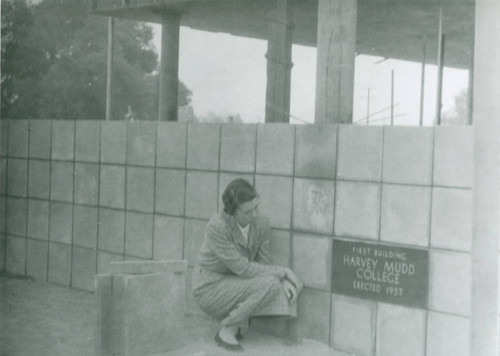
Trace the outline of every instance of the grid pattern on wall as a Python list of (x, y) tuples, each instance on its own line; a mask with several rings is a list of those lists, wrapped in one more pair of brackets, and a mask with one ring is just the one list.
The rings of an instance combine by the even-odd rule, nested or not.
[[(228, 181), (241, 176), (254, 183), (260, 195), (260, 213), (269, 216), (273, 227), (272, 246), (275, 263), (293, 267), (304, 281), (306, 287), (299, 301), (299, 319), (289, 324), (262, 322), (259, 327), (281, 333), (294, 333), (328, 343), (338, 350), (363, 355), (387, 355), (393, 350), (406, 355), (466, 354), (468, 349), (468, 331), (470, 308), (470, 263), (472, 202), (472, 129), (467, 127), (410, 128), (320, 125), (296, 126), (283, 124), (239, 125), (133, 122), (2, 120), (0, 195), (0, 245), (1, 267), (9, 271), (84, 290), (93, 290), (95, 273), (111, 260), (148, 259), (186, 259), (191, 271), (202, 240), (205, 224), (221, 207), (220, 195)], [(332, 237), (429, 249), (430, 270), (428, 310), (420, 310), (334, 294), (331, 290)]]

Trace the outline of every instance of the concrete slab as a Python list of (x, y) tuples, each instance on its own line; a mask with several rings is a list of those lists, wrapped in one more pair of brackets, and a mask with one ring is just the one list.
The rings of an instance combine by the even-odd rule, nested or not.
[(220, 134), (220, 124), (200, 124), (194, 123), (188, 125), (187, 165), (187, 168), (194, 169), (199, 169), (217, 171), (219, 168), (219, 156)]
[(28, 160), (22, 159), (8, 158), (7, 183), (7, 193), (9, 196), (26, 197), (27, 193), (28, 185), (27, 187), (28, 179)]
[(104, 165), (100, 165), (100, 189), (99, 204), (102, 206), (124, 209), (125, 205), (125, 166)]
[(51, 161), (51, 183), (50, 196), (51, 200), (63, 201), (64, 202), (73, 202), (74, 180), (74, 162), (55, 161)]
[(73, 205), (68, 203), (50, 202), (49, 236), (49, 240), (51, 241), (70, 244), (72, 243), (72, 239), (73, 211)]
[(289, 176), (293, 174), (293, 167), (295, 139), (295, 126), (287, 124), (266, 124), (257, 126), (257, 146), (256, 173), (288, 175)]
[(9, 234), (20, 236), (26, 236), (27, 226), (27, 200), (23, 198), (6, 198), (7, 202), (6, 231)]
[(111, 261), (108, 266), (105, 273), (118, 274), (135, 274), (133, 275), (156, 273), (185, 273), (187, 269), (187, 261), (179, 259), (180, 260), (142, 261)]
[(293, 233), (293, 240), (292, 244), (293, 250), (293, 269), (297, 274), (306, 287), (320, 289), (326, 291), (331, 291), (331, 271), (332, 249), (332, 239), (327, 236), (322, 236), (298, 233)]
[(214, 172), (202, 172), (188, 171), (187, 176), (185, 212), (186, 217), (209, 219), (216, 213), (217, 205), (218, 174)]
[(72, 259), (72, 271), (71, 286), (74, 288), (93, 292), (95, 288), (95, 284), (94, 280), (96, 272), (97, 258), (97, 254), (96, 250), (75, 246), (73, 246)]
[(28, 202), (28, 213), (27, 232), (27, 236), (33, 238), (45, 240), (48, 240), (49, 222), (49, 202), (45, 201), (29, 199)]
[(187, 124), (176, 122), (158, 122), (157, 130), (157, 155), (156, 164), (158, 167), (177, 168), (186, 168), (187, 134)]
[(74, 200), (76, 204), (98, 205), (99, 181), (99, 165), (91, 163), (75, 163), (74, 186)]
[(429, 311), (427, 325), (427, 339), (426, 356), (432, 356), (447, 355), (466, 356), (470, 354), (470, 322), (469, 318)]
[(71, 270), (72, 260), (71, 245), (50, 242), (49, 245), (48, 272), (48, 281), (52, 283), (69, 287), (71, 279)]
[(100, 152), (100, 141), (101, 121), (92, 121), (76, 120), (75, 143), (75, 161), (92, 162), (99, 162)]
[(8, 139), (8, 147), (9, 157), (27, 158), (28, 156), (29, 124), (29, 120), (9, 120)]
[(271, 227), (286, 229), (291, 229), (292, 207), (293, 183), (292, 177), (269, 176), (261, 175), (256, 175), (255, 180), (255, 187), (259, 195), (259, 208), (260, 214), (269, 218)]
[(155, 194), (155, 212), (159, 213), (163, 213), (176, 216), (182, 216), (184, 213), (186, 186), (186, 171), (182, 170), (166, 169), (156, 169)]
[(27, 276), (33, 277), (38, 280), (43, 281), (47, 281), (48, 265), (48, 242), (46, 241), (33, 240), (28, 238), (27, 241), (26, 273)]
[(101, 208), (99, 211), (98, 236), (98, 249), (119, 254), (124, 254), (124, 243), (125, 213), (122, 211)]
[(298, 302), (298, 312), (299, 318), (291, 320), (291, 334), (297, 336), (299, 340), (305, 338), (312, 339), (323, 342), (328, 345), (330, 336), (330, 324), (331, 302), (331, 294), (328, 292), (305, 288), (299, 297)]
[(74, 160), (75, 134), (75, 121), (69, 121), (57, 120), (52, 122), (51, 153), (51, 158), (58, 160)]
[(156, 157), (156, 140), (157, 122), (129, 122), (128, 125), (127, 150), (127, 164), (130, 165), (149, 166), (153, 167), (155, 165)]
[(150, 259), (153, 257), (153, 214), (147, 214), (131, 212), (126, 212), (125, 235), (125, 252), (127, 255)]
[(133, 210), (152, 213), (154, 210), (155, 173), (153, 168), (149, 168), (127, 167), (127, 180), (126, 205), (128, 210)]
[(5, 251), (6, 265), (6, 271), (12, 273), (24, 275), (26, 271), (26, 255), (27, 245), (26, 238), (9, 236), (7, 234)]
[(337, 126), (331, 125), (316, 125), (300, 126), (296, 128), (295, 165), (295, 175), (300, 177), (323, 178), (335, 178), (337, 146)]
[(272, 261), (273, 265), (277, 265), (285, 267), (291, 267), (291, 231), (272, 229), (271, 232), (270, 242)]
[(10, 120), (1, 120), (0, 125), (0, 156), (5, 157), (8, 155), (8, 143), (9, 131), (8, 129)]
[(31, 120), (29, 126), (30, 133), (29, 134), (29, 158), (35, 158), (50, 159), (51, 149), (51, 120)]
[(156, 260), (179, 260), (183, 258), (184, 230), (184, 219), (175, 217), (156, 215), (154, 217), (154, 223), (153, 258)]
[(74, 205), (74, 209), (73, 216), (74, 220), (73, 229), (73, 244), (78, 246), (96, 249), (97, 247), (98, 218), (98, 208), (88, 206)]
[(186, 219), (184, 227), (184, 253), (183, 258), (188, 261), (188, 266), (194, 266), (199, 250), (200, 249), (204, 239), (205, 229), (208, 221), (204, 220)]
[(126, 142), (127, 122), (119, 121), (107, 121), (101, 123), (101, 138), (100, 142), (101, 152), (100, 158), (101, 162), (106, 163), (124, 164), (126, 161)]
[(50, 193), (50, 161), (45, 161), (35, 160), (31, 159), (29, 162), (28, 191), (28, 196), (34, 198), (49, 199)]
[(221, 134), (220, 170), (224, 171), (250, 173), (255, 171), (256, 139), (256, 125), (238, 124), (231, 125), (222, 125)]

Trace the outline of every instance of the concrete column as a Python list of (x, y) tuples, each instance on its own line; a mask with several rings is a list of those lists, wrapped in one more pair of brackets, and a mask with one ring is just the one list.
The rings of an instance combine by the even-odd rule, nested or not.
[(499, 292), (498, 288), (499, 272), (500, 201), (500, 100), (500, 65), (500, 23), (497, 18), (500, 11), (500, 0), (476, 0), (474, 75), (474, 88), (473, 101), (475, 165), (473, 190), (474, 194), (473, 208), (472, 279), (471, 342), (471, 355), (498, 356), (500, 335), (498, 315), (499, 305)]
[(162, 16), (162, 43), (160, 75), (159, 98), (159, 121), (177, 121), (178, 117), (178, 81), (179, 53), (179, 42), (180, 20), (180, 15), (175, 13), (164, 13)]
[(356, 34), (357, 10), (357, 0), (318, 0), (318, 20), (317, 53), (316, 94), (315, 123), (352, 123), (354, 82), (354, 73)]
[(276, 0), (276, 8), (268, 14), (268, 50), (266, 55), (267, 61), (266, 113), (265, 122), (289, 122), (290, 102), (291, 71), (292, 65), (291, 59), (292, 47), (292, 13), (291, 6), (288, 0)]

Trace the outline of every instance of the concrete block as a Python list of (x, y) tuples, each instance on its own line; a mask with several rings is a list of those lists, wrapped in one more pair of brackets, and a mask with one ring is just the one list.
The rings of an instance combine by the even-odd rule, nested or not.
[(292, 251), (293, 269), (297, 274), (306, 287), (324, 290), (325, 291), (331, 291), (331, 271), (332, 249), (332, 239), (328, 237), (296, 233), (293, 234)]
[(74, 246), (73, 248), (72, 263), (72, 271), (71, 286), (74, 288), (93, 292), (95, 288), (94, 282), (96, 271), (97, 261), (97, 250)]
[(48, 265), (48, 242), (46, 241), (33, 240), (28, 238), (27, 241), (27, 253), (26, 274), (38, 280), (43, 281), (47, 281)]
[(63, 160), (74, 160), (75, 134), (75, 121), (56, 121), (58, 120), (52, 122), (52, 159)]
[(51, 241), (70, 244), (72, 243), (72, 239), (73, 205), (68, 203), (50, 202), (50, 223), (49, 227), (50, 229), (49, 240)]
[(44, 240), (48, 240), (49, 222), (49, 202), (47, 201), (34, 200), (30, 199), (28, 202), (28, 212), (27, 235), (29, 237)]
[(186, 217), (203, 218), (208, 219), (215, 215), (217, 208), (217, 192), (218, 182), (216, 173), (200, 172), (188, 171), (187, 174), (186, 201), (185, 213)]
[(184, 214), (186, 186), (186, 171), (182, 170), (164, 169), (156, 169), (155, 205), (156, 213), (162, 213), (172, 215), (180, 216)]
[(464, 316), (470, 316), (471, 304), (472, 272), (471, 259), (470, 254), (447, 251), (431, 250), (430, 256), (429, 297), (429, 309)]
[(127, 255), (140, 257), (150, 259), (153, 257), (153, 214), (146, 214), (131, 212), (126, 212), (125, 248), (125, 252)]
[(100, 154), (102, 163), (124, 164), (126, 161), (126, 149), (127, 127), (127, 122), (123, 121), (107, 121), (101, 123), (101, 150)]
[(0, 194), (5, 195), (7, 194), (7, 164), (8, 158), (6, 157), (1, 156), (0, 159)]
[(199, 220), (191, 219), (186, 219), (184, 227), (184, 250), (183, 259), (187, 260), (189, 266), (194, 266), (200, 249), (204, 240), (205, 230), (208, 221)]
[(187, 135), (187, 123), (171, 122), (158, 122), (157, 131), (157, 155), (156, 164), (158, 167), (179, 168), (186, 168)]
[(153, 167), (155, 165), (156, 155), (156, 138), (157, 122), (129, 122), (128, 125), (127, 152), (127, 164), (132, 165), (149, 166)]
[(7, 183), (7, 193), (9, 196), (26, 197), (27, 195), (28, 173), (28, 161), (25, 159), (18, 159), (8, 158)]
[(393, 356), (398, 356), (402, 355), (409, 356), (425, 356), (425, 310), (413, 309), (389, 304), (379, 303), (378, 305), (377, 320), (376, 355)]
[(6, 228), (6, 232), (9, 234), (25, 237), (27, 232), (27, 200), (22, 198), (7, 198), (7, 210), (6, 221), (7, 225)]
[(221, 136), (220, 170), (223, 171), (250, 173), (255, 171), (256, 141), (256, 125), (240, 124), (233, 124), (231, 125), (222, 125)]
[(435, 127), (434, 174), (434, 185), (472, 188), (474, 170), (473, 163), (474, 162), (473, 127), (469, 126), (454, 126), (449, 127)]
[(339, 138), (337, 170), (337, 178), (351, 180), (374, 181), (378, 182), (381, 181), (383, 129), (382, 127), (366, 127), (351, 125), (339, 126)]
[(331, 293), (305, 288), (299, 297), (298, 302), (298, 318), (291, 320), (290, 330), (291, 334), (296, 334), (299, 339), (304, 338), (313, 339), (329, 345), (330, 329), (331, 297)]
[(224, 191), (228, 184), (234, 180), (239, 178), (247, 180), (250, 184), (254, 185), (254, 175), (250, 173), (220, 173), (219, 176), (218, 195), (217, 193), (218, 199), (218, 211), (223, 211), (224, 205), (222, 199), (222, 195)]
[(74, 219), (73, 230), (73, 244), (78, 246), (96, 249), (97, 247), (98, 219), (98, 207), (90, 207), (86, 206), (74, 205), (74, 210), (73, 215)]
[(429, 239), (431, 208), (431, 187), (426, 187), (391, 185), (386, 184), (382, 188), (381, 236), (381, 240), (391, 242), (423, 246), (429, 246)]
[(362, 356), (373, 356), (375, 342), (376, 320), (376, 303), (372, 301), (368, 301), (355, 298), (350, 298), (334, 294), (332, 295), (331, 334), (331, 344), (334, 349), (341, 350), (351, 354)]
[(124, 209), (125, 205), (125, 167), (121, 166), (101, 165), (100, 170), (100, 189), (99, 204), (102, 206)]
[(32, 158), (50, 159), (51, 151), (51, 120), (31, 120), (29, 126), (29, 157)]
[(463, 251), (471, 251), (472, 241), (472, 225), (473, 203), (473, 195), (471, 190), (440, 188), (434, 188), (433, 193), (433, 199), (431, 241), (431, 246)]
[(290, 321), (288, 318), (267, 316), (258, 317), (258, 316), (251, 319), (251, 328), (268, 335), (272, 335), (276, 336), (280, 338), (289, 338), (289, 325)]
[(51, 164), (51, 183), (50, 196), (51, 200), (54, 200), (68, 202), (73, 202), (74, 174), (74, 163), (72, 162), (53, 161)]
[(9, 157), (28, 158), (29, 127), (29, 120), (9, 120), (8, 137), (8, 153)]
[(384, 147), (383, 178), (383, 182), (411, 184), (430, 185), (432, 174), (433, 138), (433, 128), (388, 127), (384, 127)]
[(265, 124), (257, 126), (257, 156), (256, 169), (257, 173), (288, 175), (292, 175), (293, 171), (295, 138), (295, 134), (296, 126), (287, 124)]
[(292, 205), (293, 181), (291, 177), (268, 176), (256, 175), (255, 180), (255, 185), (256, 189), (259, 194), (259, 209), (261, 214), (269, 218), (271, 226), (276, 228), (287, 229), (291, 228)]
[[(98, 350), (98, 354), (140, 355), (155, 354), (182, 347), (185, 343), (186, 326), (185, 321), (185, 274), (163, 273), (155, 274), (133, 275), (116, 274), (112, 276), (112, 284), (106, 283), (104, 292), (101, 276), (97, 276), (97, 285), (98, 307), (101, 311), (98, 321), (98, 330), (105, 333), (96, 336), (102, 349)], [(112, 325), (112, 332), (108, 331)]]
[(154, 215), (154, 227), (153, 258), (156, 260), (179, 260), (183, 258), (184, 225), (184, 219), (182, 218), (162, 216), (160, 215)]
[(29, 197), (34, 198), (49, 199), (50, 195), (50, 162), (46, 161), (30, 160), (29, 163), (28, 192)]
[(271, 231), (270, 244), (270, 248), (272, 260), (272, 264), (281, 266), (286, 267), (291, 267), (291, 235), (290, 231), (279, 230), (273, 229)]
[(300, 177), (321, 178), (335, 178), (337, 135), (337, 126), (331, 125), (308, 125), (306, 126), (297, 126), (296, 131), (295, 162), (295, 175)]
[(334, 197), (335, 185), (334, 181), (305, 179), (297, 178), (294, 183), (293, 224), (295, 230), (302, 230), (326, 234), (333, 234), (334, 201)]
[(187, 165), (187, 168), (192, 169), (199, 169), (217, 171), (219, 168), (219, 157), (220, 135), (220, 124), (201, 124), (195, 123), (188, 125)]
[(109, 270), (109, 266), (112, 261), (123, 261), (124, 257), (123, 258), (123, 254), (115, 254), (102, 251), (98, 251), (97, 254), (97, 273), (105, 273)]
[(72, 261), (71, 245), (55, 243), (49, 243), (49, 252), (48, 275), (48, 281), (51, 283), (57, 284), (70, 287), (71, 273), (71, 259)]
[(470, 322), (469, 318), (429, 311), (427, 325), (427, 349), (426, 356), (432, 356), (451, 355), (458, 356), (465, 356), (469, 355), (470, 349)]
[(75, 189), (74, 196), (75, 203), (81, 204), (96, 205), (98, 204), (99, 182), (99, 165), (92, 163), (75, 163), (74, 188)]
[(127, 210), (133, 210), (152, 213), (154, 211), (155, 177), (155, 173), (153, 168), (147, 168), (127, 167)]
[(101, 250), (122, 254), (124, 253), (124, 243), (125, 213), (121, 211), (100, 208), (99, 211), (98, 234), (98, 249)]
[(5, 120), (5, 119), (0, 121), (0, 156), (5, 157), (8, 155), (8, 139), (9, 131), (8, 129), (10, 120)]
[(144, 261), (135, 260), (131, 261), (114, 261), (110, 262), (107, 273), (116, 274), (135, 274), (133, 275), (152, 273), (178, 273), (185, 274), (187, 270), (187, 262), (184, 260), (173, 260), (151, 261)]
[(101, 121), (86, 121), (78, 120), (76, 123), (75, 152), (75, 161), (92, 162), (99, 163), (100, 149), (100, 135)]
[(379, 231), (380, 207), (380, 185), (373, 183), (337, 182), (336, 191), (335, 219), (334, 230), (336, 236), (357, 237), (372, 239), (377, 239)]
[(26, 244), (26, 237), (19, 237), (7, 236), (6, 241), (5, 259), (6, 267), (6, 271), (14, 274), (25, 275), (26, 271), (26, 253), (27, 249)]

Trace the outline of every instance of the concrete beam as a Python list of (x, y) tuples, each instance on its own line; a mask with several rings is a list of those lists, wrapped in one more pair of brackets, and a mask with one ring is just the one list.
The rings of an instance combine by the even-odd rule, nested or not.
[(266, 54), (267, 62), (266, 110), (265, 113), (265, 122), (278, 122), (289, 123), (290, 101), (291, 69), (293, 64), (291, 60), (292, 48), (292, 9), (288, 0), (276, 0), (276, 8), (269, 12), (267, 20), (268, 22), (268, 49)]
[(354, 68), (356, 41), (357, 0), (318, 0), (318, 7), (317, 67), (316, 80), (316, 94), (315, 123), (341, 123), (348, 124), (352, 123), (354, 80)]
[(159, 121), (178, 121), (178, 91), (179, 45), (179, 41), (180, 23), (181, 15), (174, 13), (162, 13), (162, 47), (160, 69), (159, 104)]
[(475, 139), (474, 144), (475, 164), (474, 181), (472, 263), (471, 344), (470, 355), (499, 356), (499, 291), (498, 287), (499, 277), (500, 195), (500, 104), (500, 94), (500, 68), (498, 64), (500, 60), (500, 24), (497, 16), (500, 12), (500, 2), (496, 0), (477, 0), (476, 9), (473, 110)]

